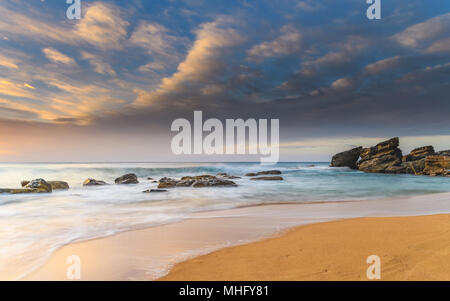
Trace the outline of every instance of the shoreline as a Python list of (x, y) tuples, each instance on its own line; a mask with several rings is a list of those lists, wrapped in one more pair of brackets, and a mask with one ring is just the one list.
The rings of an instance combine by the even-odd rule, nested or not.
[(164, 276), (178, 263), (231, 246), (242, 245), (274, 237), (287, 230), (303, 225), (345, 219), (373, 216), (408, 216), (442, 214), (450, 213), (450, 192), (419, 196), (371, 201), (339, 202), (307, 204), (273, 205), (239, 208), (227, 210), (196, 213), (187, 219), (176, 223), (119, 233), (106, 237), (68, 244), (55, 251), (44, 265), (22, 278), (22, 280), (66, 280), (67, 256), (76, 255), (81, 257), (83, 273), (82, 280), (155, 280)]
[[(450, 214), (422, 216), (359, 218), (340, 220), (299, 226), (273, 237), (243, 245), (226, 248), (176, 264), (166, 276), (162, 277), (157, 281), (360, 281), (377, 280), (400, 281), (450, 281), (450, 238), (448, 234), (450, 230)], [(368, 260), (375, 255), (379, 260), (379, 279), (368, 279), (367, 272), (373, 261)]]

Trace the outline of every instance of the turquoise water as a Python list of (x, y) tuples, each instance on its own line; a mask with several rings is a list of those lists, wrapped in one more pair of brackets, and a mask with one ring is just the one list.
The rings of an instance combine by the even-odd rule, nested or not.
[[(376, 200), (381, 198), (402, 197), (425, 194), (450, 192), (450, 178), (401, 175), (367, 174), (345, 168), (330, 168), (327, 163), (280, 163), (275, 166), (264, 167), (256, 163), (122, 163), (108, 164), (0, 164), (0, 188), (14, 188), (20, 186), (20, 181), (38, 178), (67, 181), (71, 185), (71, 190), (35, 195), (0, 195), (0, 269), (21, 266), (17, 270), (17, 278), (45, 261), (52, 251), (67, 243), (110, 235), (118, 232), (176, 222), (185, 218), (193, 212), (216, 210), (255, 205), (290, 202), (330, 202), (348, 200)], [(220, 172), (244, 177), (235, 181), (239, 187), (209, 188), (175, 188), (166, 193), (144, 194), (143, 190), (157, 187), (147, 177), (158, 179), (165, 176), (177, 178), (188, 175), (215, 174)], [(100, 187), (82, 187), (82, 183), (87, 177), (114, 183), (115, 178), (130, 172), (138, 174), (140, 183), (136, 185), (112, 185)], [(249, 172), (256, 172), (269, 169), (278, 169), (283, 172), (284, 182), (269, 182), (251, 181), (243, 175)]]

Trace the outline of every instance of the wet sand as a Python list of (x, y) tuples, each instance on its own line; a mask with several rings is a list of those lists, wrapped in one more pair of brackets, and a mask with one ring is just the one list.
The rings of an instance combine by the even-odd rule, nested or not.
[[(230, 280), (244, 279), (267, 280), (295, 279), (310, 280), (329, 280), (365, 279), (366, 257), (372, 254), (380, 256), (384, 267), (383, 277), (389, 280), (390, 270), (395, 271), (399, 265), (415, 266), (415, 271), (411, 277), (416, 277), (419, 270), (423, 270), (422, 276), (426, 279), (448, 276), (422, 268), (426, 266), (437, 270), (443, 267), (450, 271), (448, 254), (450, 231), (447, 215), (431, 217), (413, 217), (419, 215), (450, 214), (450, 193), (407, 198), (333, 203), (270, 205), (192, 214), (188, 219), (172, 224), (125, 232), (102, 238), (69, 244), (55, 251), (45, 264), (26, 276), (22, 280), (67, 280), (68, 256), (77, 255), (81, 261), (81, 280), (155, 280), (165, 276), (172, 267), (176, 266), (166, 279), (207, 280), (219, 279)], [(290, 272), (283, 264), (283, 258), (291, 258), (299, 261)], [(413, 216), (401, 218), (348, 219), (368, 217)], [(260, 253), (274, 256), (262, 264)], [(280, 245), (279, 249), (269, 248), (263, 244), (273, 242)], [(273, 266), (276, 270), (265, 273), (265, 266)], [(335, 269), (336, 265), (350, 267), (348, 271), (343, 268)], [(294, 230), (288, 230), (300, 225), (308, 225)], [(302, 231), (310, 231), (309, 236), (303, 236)], [(407, 280), (410, 269), (404, 269)], [(234, 254), (227, 259), (223, 255), (229, 253)], [(364, 228), (365, 223), (371, 223), (371, 227)], [(310, 265), (303, 271), (301, 265)], [(351, 241), (354, 236), (360, 238)], [(210, 253), (205, 257), (196, 257)], [(424, 265), (427, 260), (430, 264)]]

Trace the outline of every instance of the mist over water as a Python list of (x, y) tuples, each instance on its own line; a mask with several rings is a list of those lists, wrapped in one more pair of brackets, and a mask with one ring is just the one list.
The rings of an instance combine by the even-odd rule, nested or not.
[[(289, 202), (295, 203), (310, 202), (328, 202), (354, 200), (374, 200), (392, 197), (405, 197), (415, 195), (445, 192), (450, 192), (450, 182), (448, 178), (399, 175), (367, 174), (345, 168), (330, 168), (327, 163), (281, 163), (268, 168), (255, 163), (106, 163), (102, 164), (0, 164), (0, 188), (11, 188), (20, 187), (20, 181), (41, 178), (48, 180), (60, 180), (68, 182), (71, 188), (67, 191), (56, 191), (50, 194), (18, 195), (0, 195), (0, 270), (10, 269), (16, 272), (10, 278), (17, 278), (43, 263), (54, 250), (71, 242), (106, 236), (123, 231), (176, 222), (184, 219), (194, 212), (228, 209), (237, 207)], [(151, 177), (156, 180), (166, 176), (177, 178), (189, 175), (216, 174), (221, 172), (243, 177), (235, 180), (239, 187), (191, 188), (175, 188), (166, 193), (143, 194), (143, 190), (156, 188), (157, 184), (146, 178)], [(244, 174), (269, 169), (277, 169), (283, 172), (283, 182), (250, 181)], [(126, 173), (135, 173), (139, 178), (140, 183), (135, 185), (114, 185), (114, 179)], [(82, 183), (87, 177), (105, 181), (111, 185), (96, 187), (83, 187)]]

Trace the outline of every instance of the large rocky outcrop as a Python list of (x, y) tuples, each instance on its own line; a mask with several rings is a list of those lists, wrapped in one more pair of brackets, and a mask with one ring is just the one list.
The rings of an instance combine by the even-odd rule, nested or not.
[(425, 162), (425, 166), (423, 172), (423, 174), (433, 176), (450, 176), (450, 156), (440, 156), (436, 155), (434, 156), (430, 156), (426, 157)]
[(332, 157), (331, 165), (329, 166), (334, 167), (348, 167), (353, 169), (357, 169), (357, 162), (360, 156), (360, 154), (363, 148), (362, 147), (358, 147), (347, 151), (342, 152), (337, 154)]
[(136, 175), (132, 173), (130, 173), (122, 176), (116, 179), (115, 178), (115, 183), (118, 184), (137, 184), (139, 183), (138, 179)]
[(373, 147), (367, 148), (362, 149), (360, 155), (361, 159), (357, 162), (358, 169), (365, 172), (380, 173), (396, 173), (400, 172), (400, 166), (402, 162), (402, 151), (398, 148), (399, 144), (399, 139), (400, 138), (396, 137), (380, 143)]
[(434, 147), (432, 146), (423, 146), (425, 147), (420, 147), (413, 150), (407, 155), (403, 157), (403, 161), (406, 162), (416, 161), (422, 159), (427, 158), (425, 157), (433, 155), (435, 154)]
[(203, 175), (199, 176), (188, 176), (184, 177), (179, 180), (174, 179), (170, 178), (163, 178), (159, 180), (158, 188), (164, 188), (185, 187), (193, 187), (197, 188), (204, 187), (229, 186), (238, 186), (232, 181), (228, 180), (214, 176), (210, 175)]

